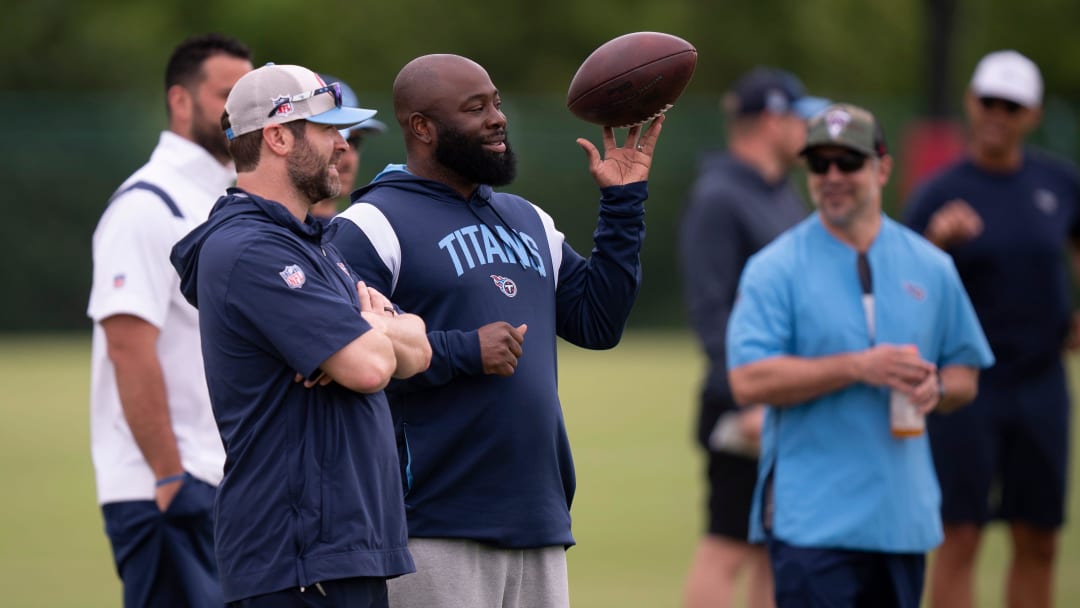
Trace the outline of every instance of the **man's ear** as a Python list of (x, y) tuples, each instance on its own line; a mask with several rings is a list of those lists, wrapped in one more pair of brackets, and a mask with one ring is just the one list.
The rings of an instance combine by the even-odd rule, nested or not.
[(885, 154), (879, 158), (878, 167), (878, 178), (879, 184), (882, 188), (888, 183), (893, 167), (893, 159), (891, 155)]
[(435, 130), (434, 123), (424, 115), (418, 112), (414, 112), (409, 117), (408, 122), (409, 128), (414, 138), (424, 143), (429, 144), (435, 142)]
[(1036, 108), (1028, 108), (1022, 118), (1022, 127), (1024, 135), (1028, 135), (1038, 127), (1042, 120), (1043, 112), (1042, 107)]
[(293, 134), (290, 129), (281, 124), (271, 124), (265, 126), (262, 130), (263, 140), (272, 153), (283, 156), (288, 154), (292, 149), (295, 139)]
[(167, 90), (166, 99), (169, 112), (170, 128), (185, 134), (189, 133), (194, 110), (194, 100), (190, 91), (182, 85), (174, 84)]

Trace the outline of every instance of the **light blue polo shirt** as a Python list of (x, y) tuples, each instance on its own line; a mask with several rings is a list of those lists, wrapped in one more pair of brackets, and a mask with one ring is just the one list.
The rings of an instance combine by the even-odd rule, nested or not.
[[(875, 344), (916, 344), (921, 356), (941, 368), (950, 365), (989, 367), (994, 358), (951, 259), (918, 235), (883, 215), (882, 228), (867, 254), (873, 278), (875, 336), (872, 340), (863, 306), (855, 250), (830, 235), (815, 213), (751, 258), (740, 281), (739, 294), (728, 329), (728, 364), (731, 369), (773, 356), (817, 357), (864, 350)], [(751, 540), (763, 541), (762, 492), (766, 478), (772, 474), (774, 503), (772, 535), (793, 546), (912, 553), (926, 552), (941, 542), (940, 494), (926, 434), (900, 440), (889, 433), (889, 389), (856, 384), (805, 403), (785, 408), (769, 408), (762, 440), (762, 452), (751, 520)]]

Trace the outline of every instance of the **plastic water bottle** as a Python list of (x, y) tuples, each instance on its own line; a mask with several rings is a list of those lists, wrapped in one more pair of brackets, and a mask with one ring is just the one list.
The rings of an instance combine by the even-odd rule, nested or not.
[[(896, 390), (892, 390), (890, 396), (890, 424), (892, 436), (899, 438), (907, 438), (919, 436), (925, 431), (925, 416), (919, 411), (906, 394)], [(909, 344), (908, 349), (917, 353), (917, 347)]]
[(907, 395), (894, 389), (890, 395), (890, 425), (892, 435), (897, 438), (909, 438), (921, 435), (925, 430), (925, 417), (910, 400)]

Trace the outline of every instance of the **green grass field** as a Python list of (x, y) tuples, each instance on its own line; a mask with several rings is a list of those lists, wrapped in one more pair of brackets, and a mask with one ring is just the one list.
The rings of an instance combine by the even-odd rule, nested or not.
[[(572, 603), (579, 608), (677, 607), (683, 579), (702, 522), (699, 456), (691, 443), (691, 422), (701, 362), (693, 342), (684, 334), (629, 334), (615, 351), (596, 353), (563, 345), (560, 352), (561, 394), (577, 463), (578, 491), (573, 511), (577, 546), (569, 551)], [(119, 607), (119, 589), (95, 497), (88, 443), (89, 337), (0, 338), (0, 380), (8, 394), (0, 405), (0, 473), (5, 489), (0, 508), (0, 583), (6, 607)], [(978, 606), (1001, 607), (1001, 575), (1007, 559), (1002, 528), (992, 528), (980, 559)], [(1080, 606), (1080, 535), (1067, 528), (1058, 567), (1057, 605)], [(1070, 517), (1080, 513), (1075, 491), (1069, 506)], [(1073, 379), (1080, 377), (1074, 360)], [(1079, 467), (1071, 467), (1074, 481)]]

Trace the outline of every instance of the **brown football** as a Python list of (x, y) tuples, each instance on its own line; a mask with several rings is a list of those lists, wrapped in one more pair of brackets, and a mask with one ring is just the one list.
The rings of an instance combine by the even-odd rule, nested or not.
[(690, 81), (696, 65), (697, 51), (689, 42), (673, 35), (655, 32), (637, 32), (618, 37), (600, 46), (584, 60), (571, 81), (567, 96), (567, 108), (576, 116), (588, 122), (610, 127), (628, 127), (645, 122), (663, 113), (673, 105)]

